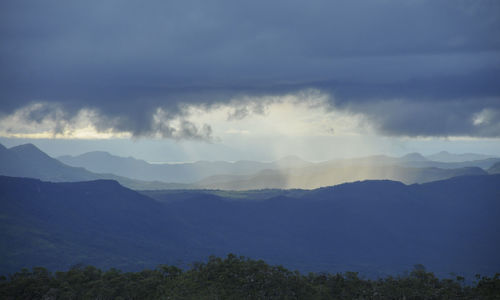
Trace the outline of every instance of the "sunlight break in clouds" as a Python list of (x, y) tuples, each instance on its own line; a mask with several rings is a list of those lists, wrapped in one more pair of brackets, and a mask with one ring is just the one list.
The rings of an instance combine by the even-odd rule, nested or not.
[(371, 133), (371, 126), (366, 121), (362, 114), (356, 114), (336, 109), (330, 103), (329, 95), (313, 90), (308, 90), (297, 93), (280, 96), (268, 96), (235, 100), (228, 104), (217, 105), (208, 109), (201, 106), (191, 106), (185, 107), (186, 114), (189, 115), (189, 120), (199, 126), (206, 123), (211, 125), (215, 134), (224, 140), (230, 136), (242, 134), (254, 137), (270, 137), (275, 136), (288, 137), (337, 136), (347, 136)]
[(0, 119), (0, 135), (4, 137), (25, 138), (41, 139), (44, 138), (69, 139), (97, 139), (120, 138), (131, 138), (130, 134), (126, 132), (116, 132), (111, 129), (102, 129), (98, 130), (96, 125), (99, 121), (99, 117), (96, 111), (88, 109), (81, 109), (76, 115), (69, 117), (65, 111), (56, 105), (39, 102), (28, 105), (17, 110), (13, 113)]
[[(332, 105), (328, 95), (315, 90), (307, 90), (292, 94), (278, 96), (246, 97), (233, 100), (226, 104), (218, 104), (210, 106), (198, 105), (184, 105), (179, 114), (170, 114), (168, 110), (158, 107), (151, 117), (151, 133), (146, 137), (153, 138), (160, 138), (200, 140), (215, 142), (230, 140), (236, 135), (244, 135), (254, 137), (283, 137), (340, 136), (360, 135), (371, 130), (361, 114), (355, 114), (335, 109)], [(113, 127), (113, 120), (106, 120), (97, 111), (90, 109), (82, 109), (72, 117), (60, 107), (40, 102), (29, 105), (17, 110), (12, 114), (0, 119), (1, 136), (7, 137), (30, 138), (96, 139), (117, 138), (130, 138), (134, 133)]]

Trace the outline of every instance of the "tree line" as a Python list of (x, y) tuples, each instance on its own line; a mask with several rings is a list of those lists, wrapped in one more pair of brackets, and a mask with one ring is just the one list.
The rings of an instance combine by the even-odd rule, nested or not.
[(500, 299), (500, 272), (492, 277), (477, 275), (472, 284), (465, 284), (465, 278), (458, 276), (452, 279), (440, 279), (419, 264), (408, 275), (375, 279), (363, 279), (355, 272), (331, 274), (327, 273), (311, 273), (304, 275), (297, 271), (291, 271), (281, 266), (272, 266), (261, 260), (254, 260), (230, 254), (224, 258), (212, 256), (205, 262), (194, 263), (187, 271), (172, 265), (161, 265), (154, 269), (135, 272), (123, 272), (113, 268), (106, 271), (101, 270), (93, 266), (76, 265), (67, 271), (53, 273), (42, 267), (36, 267), (31, 270), (25, 269), (11, 275), (0, 277), (0, 299), (7, 299)]

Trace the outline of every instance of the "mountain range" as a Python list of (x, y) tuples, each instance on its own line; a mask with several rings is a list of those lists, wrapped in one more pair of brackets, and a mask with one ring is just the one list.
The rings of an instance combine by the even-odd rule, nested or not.
[[(111, 173), (142, 180), (159, 180), (167, 182), (174, 182), (186, 184), (183, 188), (206, 189), (241, 190), (258, 189), (315, 188), (347, 182), (370, 179), (387, 179), (400, 181), (408, 184), (428, 182), (463, 175), (487, 175), (486, 169), (490, 167), (500, 159), (484, 155), (468, 154), (461, 155), (442, 152), (433, 156), (425, 157), (418, 153), (411, 153), (401, 157), (391, 157), (382, 155), (350, 159), (342, 159), (316, 163), (307, 162), (297, 157), (289, 157), (273, 162), (266, 163), (253, 161), (221, 162), (212, 162), (202, 161), (191, 163), (167, 164), (152, 164), (130, 157), (126, 158), (115, 156), (105, 152), (91, 152), (76, 156), (64, 156), (57, 158), (66, 164), (74, 166), (84, 167), (95, 172)], [(429, 157), (438, 156), (449, 161), (470, 158), (483, 158), (479, 160), (453, 162), (429, 161)]]
[(0, 145), (0, 175), (36, 178), (47, 181), (62, 182), (70, 182), (103, 179), (115, 180), (124, 186), (138, 190), (165, 189), (215, 189), (232, 190), (301, 188), (310, 189), (360, 180), (375, 179), (386, 179), (400, 181), (407, 184), (428, 182), (465, 175), (484, 175), (495, 163), (500, 162), (500, 158), (490, 158), (472, 161), (449, 163), (431, 161), (417, 153), (411, 153), (401, 157), (376, 156), (328, 161), (319, 163), (311, 163), (292, 156), (273, 162), (240, 161), (236, 162), (212, 162), (202, 161), (193, 163), (171, 164), (152, 164), (130, 157), (126, 158), (115, 156), (105, 152), (92, 152), (76, 157), (60, 157), (60, 161), (49, 156), (32, 144), (25, 144), (8, 149)]
[(359, 164), (333, 163), (331, 164), (321, 164), (310, 167), (297, 169), (263, 170), (258, 173), (246, 176), (242, 175), (237, 176), (233, 175), (218, 175), (207, 178), (196, 184), (201, 187), (211, 189), (236, 190), (267, 189), (281, 189), (300, 188), (309, 189), (349, 182), (371, 179), (386, 179), (398, 181), (409, 184), (416, 183), (422, 183), (465, 175), (485, 175), (489, 173), (478, 167), (466, 167), (454, 169), (444, 169), (432, 167), (425, 167), (421, 168), (400, 166), (401, 165), (381, 165)]
[[(118, 181), (123, 185), (135, 189), (165, 189), (172, 188), (172, 185), (156, 181), (150, 182), (132, 179), (112, 174), (102, 174), (91, 172), (84, 168), (69, 166), (49, 156), (32, 144), (25, 144), (13, 147), (8, 149), (0, 144), (0, 175), (35, 178), (48, 181), (59, 182), (67, 182), (84, 181), (102, 179), (109, 179)], [(182, 185), (173, 185), (179, 189)]]
[(500, 267), (500, 186), (500, 175), (464, 176), (423, 184), (408, 185), (392, 181), (364, 181), (311, 190), (274, 190), (257, 192), (253, 198), (251, 192), (218, 194), (208, 191), (147, 192), (143, 194), (128, 189), (111, 180), (69, 183), (51, 183), (33, 179), (0, 176), (0, 273), (5, 274), (24, 267), (43, 266), (53, 270), (66, 269), (75, 264), (90, 264), (103, 268), (115, 267), (124, 270), (138, 270), (166, 263), (181, 266), (206, 258), (209, 254), (224, 255), (231, 252), (305, 271), (358, 271), (368, 276), (377, 276), (401, 273), (420, 262), (440, 276), (448, 276), (450, 272), (469, 275), (495, 273)]
[(208, 161), (201, 161), (190, 163), (158, 164), (153, 164), (131, 157), (121, 157), (100, 151), (93, 151), (77, 156), (61, 156), (56, 159), (68, 165), (78, 167), (83, 167), (91, 171), (99, 173), (111, 173), (140, 180), (186, 183), (194, 183), (212, 175), (223, 174), (243, 175), (255, 173), (265, 169), (276, 169), (292, 167), (297, 168), (312, 165), (312, 163), (307, 162), (297, 157), (289, 156), (274, 162), (239, 161), (235, 162), (216, 161), (212, 162)]
[(469, 161), (484, 160), (490, 158), (495, 158), (495, 156), (482, 154), (470, 153), (456, 154), (445, 151), (441, 151), (441, 152), (426, 156), (426, 158), (433, 161), (446, 162), (464, 162)]

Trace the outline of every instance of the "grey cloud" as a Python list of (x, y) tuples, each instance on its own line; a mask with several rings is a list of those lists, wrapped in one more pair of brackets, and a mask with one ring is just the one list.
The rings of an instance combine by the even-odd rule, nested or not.
[(48, 118), (53, 119), (64, 119), (64, 112), (60, 110), (58, 110), (57, 105), (52, 104), (48, 103), (48, 104), (39, 105), (38, 107), (34, 107), (28, 111), (25, 112), (24, 118), (35, 122), (39, 124)]
[(167, 138), (179, 140), (181, 139), (194, 140), (203, 140), (209, 142), (213, 141), (215, 139), (213, 138), (211, 125), (205, 124), (200, 128), (193, 123), (187, 120), (181, 120), (179, 126), (175, 127), (170, 124), (167, 120), (158, 124), (153, 125), (154, 132), (159, 133), (163, 138)]
[(377, 124), (378, 131), (386, 135), (395, 136), (442, 136), (440, 137), (455, 136), (496, 137), (500, 137), (500, 99), (489, 99), (479, 102), (474, 99), (463, 99), (459, 101), (453, 101), (434, 103), (436, 102), (422, 101), (418, 102), (405, 100), (380, 101), (367, 105), (362, 105), (348, 108), (351, 110), (363, 113), (373, 124)]
[[(332, 94), (336, 106), (367, 114), (385, 134), (410, 135), (463, 135), (500, 136), (499, 131), (463, 125), (460, 120), (485, 109), (498, 109), (500, 94), (500, 2), (488, 0), (468, 1), (408, 1), (390, 0), (368, 1), (253, 1), (249, 2), (169, 1), (14, 1), (6, 0), (0, 6), (0, 115), (6, 115), (23, 106), (38, 101), (49, 102), (63, 108), (68, 120), (83, 107), (99, 111), (98, 128), (130, 131), (137, 136), (152, 134), (156, 129), (152, 121), (156, 108), (163, 108), (171, 119), (183, 114), (182, 107), (185, 103), (214, 105), (250, 96), (277, 95), (313, 88)], [(186, 124), (186, 128), (176, 130), (188, 138), (205, 136), (208, 131)], [(405, 109), (386, 105), (395, 99), (401, 99), (419, 112), (405, 118)], [(424, 124), (438, 110), (443, 120), (427, 128)], [(248, 109), (236, 106), (234, 118), (244, 117)], [(382, 113), (371, 107), (386, 106)], [(171, 137), (167, 125), (164, 136)], [(43, 118), (43, 114), (36, 114), (33, 119)]]
[[(184, 120), (183, 120), (180, 127), (179, 132), (177, 136), (184, 139), (186, 138), (191, 139), (202, 139), (207, 141), (211, 141), (213, 138), (212, 133), (212, 129), (210, 125), (206, 124), (203, 125), (202, 128), (198, 128), (196, 125), (191, 122)], [(174, 137), (176, 136), (175, 134)]]
[(227, 121), (231, 121), (236, 120), (241, 120), (252, 114), (263, 115), (266, 113), (266, 108), (268, 104), (274, 100), (268, 98), (264, 99), (259, 99), (251, 101), (240, 100), (240, 103), (229, 103), (235, 108), (228, 113)]
[(232, 112), (230, 112), (228, 116), (228, 120), (240, 120), (248, 116), (250, 112), (249, 111), (247, 108), (248, 107), (237, 107), (239, 108), (235, 108)]

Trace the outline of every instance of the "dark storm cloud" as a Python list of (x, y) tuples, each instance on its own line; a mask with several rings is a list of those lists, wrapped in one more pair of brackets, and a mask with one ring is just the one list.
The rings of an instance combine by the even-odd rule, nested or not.
[[(367, 114), (384, 134), (438, 136), (455, 135), (500, 136), (497, 117), (479, 125), (473, 123), (474, 116), (484, 110), (500, 112), (500, 1), (427, 1), (423, 0), (337, 1), (18, 1), (3, 1), (0, 5), (0, 114), (6, 115), (27, 104), (40, 101), (63, 106), (67, 118), (84, 107), (98, 110), (100, 117), (98, 128), (130, 131), (137, 135), (143, 135), (159, 129), (151, 119), (160, 106), (166, 113), (167, 118), (181, 114), (180, 106), (187, 103), (213, 104), (228, 101), (239, 96), (276, 95), (312, 88), (331, 93), (335, 106)], [(177, 132), (193, 137), (208, 135), (210, 130), (187, 124)], [(235, 118), (243, 117), (245, 112), (236, 110)], [(168, 137), (170, 127), (166, 125), (163, 134)]]

